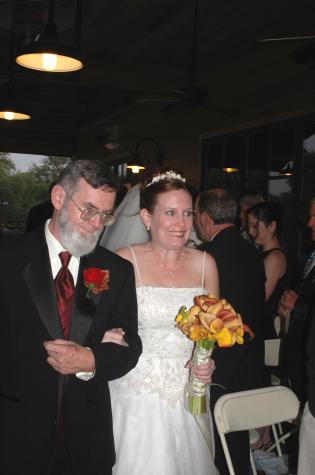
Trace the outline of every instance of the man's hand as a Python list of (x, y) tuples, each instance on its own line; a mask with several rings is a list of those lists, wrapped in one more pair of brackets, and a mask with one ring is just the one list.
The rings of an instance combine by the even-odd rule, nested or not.
[(46, 350), (48, 355), (47, 362), (58, 372), (63, 375), (74, 374), (80, 372), (91, 372), (95, 371), (95, 359), (92, 351), (79, 345), (71, 341), (59, 339), (51, 341), (44, 341), (43, 345)]
[(102, 343), (107, 342), (109, 342), (117, 344), (123, 346), (129, 346), (127, 342), (124, 339), (125, 331), (121, 328), (114, 328), (105, 332), (105, 333), (102, 339)]
[(211, 383), (212, 379), (212, 375), (215, 369), (215, 362), (210, 358), (208, 362), (204, 364), (196, 366), (192, 365), (191, 361), (190, 361), (186, 364), (186, 368), (190, 368), (193, 374), (205, 384), (207, 384)]
[(279, 315), (284, 318), (287, 318), (292, 310), (293, 310), (297, 299), (298, 299), (298, 295), (295, 291), (291, 290), (288, 290), (283, 293), (279, 302), (278, 311)]

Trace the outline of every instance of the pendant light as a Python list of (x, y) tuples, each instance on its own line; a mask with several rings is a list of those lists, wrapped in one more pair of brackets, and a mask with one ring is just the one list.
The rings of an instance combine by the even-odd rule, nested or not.
[(16, 95), (16, 89), (15, 84), (12, 78), (10, 76), (7, 86), (8, 89), (6, 93), (6, 98), (1, 102), (0, 100), (0, 119), (11, 121), (16, 120), (27, 120), (31, 118), (30, 114), (26, 110), (18, 101)]
[(283, 176), (292, 176), (293, 174), (293, 161), (288, 161), (285, 165), (280, 171), (280, 175)]
[(136, 158), (138, 157), (134, 157), (134, 159), (129, 161), (127, 165), (127, 169), (130, 169), (132, 173), (136, 174), (145, 169), (145, 167), (141, 161)]
[(58, 36), (58, 32), (56, 23), (54, 19), (55, 15), (55, 0), (50, 0), (49, 5), (49, 16), (47, 24), (42, 34), (30, 45), (23, 50), (16, 58), (17, 64), (24, 67), (35, 70), (54, 73), (71, 72), (79, 70), (83, 67), (83, 63), (79, 57), (73, 53), (70, 48), (60, 43)]

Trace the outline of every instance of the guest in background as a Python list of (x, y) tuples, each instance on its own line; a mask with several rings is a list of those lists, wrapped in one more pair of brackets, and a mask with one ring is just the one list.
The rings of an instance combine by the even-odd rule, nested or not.
[[(315, 463), (315, 271), (315, 252), (313, 252), (308, 265), (306, 278), (312, 288), (312, 292), (309, 293), (309, 298), (308, 305), (303, 309), (306, 313), (305, 317), (309, 321), (310, 329), (308, 336), (307, 353), (308, 360), (307, 362), (308, 384), (308, 398), (303, 413), (300, 430), (300, 436), (298, 468), (298, 475), (313, 475)], [(313, 243), (315, 241), (315, 198), (311, 201), (310, 216), (308, 224), (311, 230)], [(299, 306), (300, 295), (296, 302), (295, 308)]]
[[(306, 354), (306, 346), (311, 324), (313, 309), (315, 289), (315, 249), (309, 257), (305, 265), (303, 277), (298, 294), (292, 290), (285, 291), (281, 297), (278, 311), (280, 316), (286, 318), (290, 317), (289, 325), (287, 333), (284, 339), (281, 354), (281, 367), (290, 380), (292, 388), (303, 404), (307, 399), (307, 388), (308, 378), (306, 368), (307, 355)], [(310, 207), (308, 225), (311, 231), (311, 237), (314, 245), (315, 241), (315, 197), (311, 200)]]
[(141, 159), (146, 168), (145, 170), (131, 177), (130, 181), (133, 185), (126, 194), (114, 213), (115, 217), (115, 223), (106, 227), (100, 241), (100, 245), (112, 251), (134, 244), (146, 243), (149, 239), (149, 234), (140, 217), (140, 192), (145, 182), (147, 177), (151, 174), (153, 170), (160, 168), (162, 165), (162, 154), (155, 155), (143, 156)]
[(140, 217), (140, 190), (143, 185), (142, 178), (140, 182), (131, 187), (129, 191), (125, 195), (123, 199), (114, 212), (115, 220), (113, 224), (106, 227), (100, 241), (100, 245), (112, 251), (116, 251), (119, 248), (127, 246), (131, 244), (144, 243), (149, 241), (149, 234)]
[(239, 209), (240, 229), (242, 236), (247, 240), (251, 241), (250, 237), (248, 233), (247, 224), (247, 213), (250, 208), (256, 204), (264, 201), (262, 195), (258, 192), (254, 190), (247, 190), (242, 196), (239, 201)]
[(45, 223), (47, 219), (51, 218), (54, 209), (50, 199), (40, 203), (32, 207), (29, 211), (27, 217), (26, 223), (26, 227), (25, 232), (29, 232), (33, 231)]
[[(25, 231), (30, 232), (36, 230), (39, 226), (44, 225), (46, 221), (52, 217), (53, 212), (54, 208), (51, 201), (50, 197), (47, 200), (39, 203), (30, 208), (26, 220), (26, 226)], [(50, 196), (52, 189), (55, 183), (51, 183), (48, 192), (48, 196)]]
[(263, 335), (264, 339), (268, 339), (277, 338), (274, 322), (277, 315), (277, 310), (280, 298), (286, 287), (287, 281), (287, 261), (286, 254), (281, 244), (282, 240), (283, 213), (283, 209), (280, 203), (267, 201), (256, 204), (248, 210), (248, 232), (255, 243), (259, 245), (262, 250), (262, 256), (265, 268), (266, 277), (265, 290), (265, 308), (263, 326)]
[[(262, 250), (261, 254), (264, 264), (266, 276), (265, 291), (265, 300), (263, 326), (263, 339), (273, 339), (278, 337), (275, 328), (275, 321), (279, 300), (286, 286), (287, 280), (287, 261), (286, 254), (281, 244), (282, 236), (283, 209), (280, 203), (266, 201), (257, 204), (250, 208), (247, 213), (248, 232), (253, 240)], [(266, 447), (271, 443), (270, 427), (258, 428), (259, 434), (259, 438), (253, 446), (252, 444), (252, 449), (258, 449)], [(271, 384), (271, 375), (266, 367), (266, 386)]]
[[(246, 339), (243, 345), (235, 345), (230, 348), (216, 348), (213, 355), (216, 367), (212, 377), (213, 384), (210, 388), (210, 401), (212, 412), (218, 398), (226, 393), (251, 389), (263, 386), (264, 380), (264, 344), (262, 336), (262, 324), (265, 288), (264, 290), (265, 276), (263, 264), (259, 252), (248, 241), (244, 240), (235, 225), (237, 210), (237, 202), (230, 193), (223, 189), (213, 189), (202, 192), (197, 199), (195, 206), (195, 217), (197, 230), (200, 238), (205, 243), (200, 246), (200, 250), (205, 250), (213, 256), (218, 266), (220, 297), (227, 299), (242, 317), (244, 322), (249, 325), (255, 334), (255, 338), (251, 340)], [(248, 431), (228, 434), (227, 438), (234, 468), (237, 474), (248, 475), (250, 471), (249, 448), (249, 438)], [(218, 432), (215, 427), (215, 463), (221, 475), (229, 474)]]

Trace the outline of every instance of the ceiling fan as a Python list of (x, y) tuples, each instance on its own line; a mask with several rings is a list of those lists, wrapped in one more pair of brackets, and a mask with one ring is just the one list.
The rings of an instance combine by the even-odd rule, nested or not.
[(163, 110), (167, 113), (170, 114), (185, 110), (207, 105), (211, 105), (212, 109), (221, 114), (226, 115), (235, 115), (236, 109), (222, 103), (217, 104), (215, 100), (210, 99), (206, 88), (197, 86), (195, 81), (196, 71), (197, 49), (199, 1), (200, 0), (195, 0), (194, 5), (193, 19), (192, 38), (190, 61), (188, 73), (188, 83), (187, 87), (176, 88), (171, 90), (169, 94), (165, 95), (157, 94), (148, 94), (138, 98), (134, 99), (134, 102), (162, 102), (167, 103)]
[[(297, 65), (302, 65), (308, 63), (312, 63), (312, 67), (315, 67), (315, 35), (310, 34), (306, 35), (299, 35), (272, 37), (260, 38), (256, 40), (257, 43), (270, 44), (285, 42), (291, 42), (304, 43), (301, 45), (296, 47), (291, 53), (291, 55), (294, 59)], [(314, 17), (315, 10), (313, 7), (312, 12)]]

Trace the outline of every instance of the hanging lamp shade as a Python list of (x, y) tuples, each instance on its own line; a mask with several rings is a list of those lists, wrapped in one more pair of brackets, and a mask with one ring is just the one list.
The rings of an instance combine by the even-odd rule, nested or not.
[(7, 99), (0, 103), (0, 119), (9, 120), (7, 121), (16, 120), (26, 120), (31, 119), (31, 115), (29, 113), (17, 100), (14, 93), (13, 86), (9, 83), (9, 92), (7, 95)]
[(39, 71), (59, 73), (76, 71), (82, 69), (83, 64), (80, 58), (72, 52), (70, 48), (60, 43), (56, 24), (52, 18), (48, 22), (44, 31), (37, 41), (35, 41), (18, 54), (15, 60), (20, 66)]
[(239, 167), (237, 162), (238, 161), (229, 159), (224, 162), (223, 171), (227, 173), (235, 173), (239, 171)]
[(31, 119), (31, 117), (26, 111), (22, 111), (22, 109), (14, 107), (10, 106), (12, 107), (0, 107), (0, 119), (4, 119), (9, 121), (14, 120), (26, 120)]
[(288, 161), (285, 165), (280, 171), (280, 175), (283, 176), (292, 176), (293, 174), (293, 161)]

